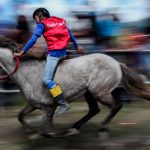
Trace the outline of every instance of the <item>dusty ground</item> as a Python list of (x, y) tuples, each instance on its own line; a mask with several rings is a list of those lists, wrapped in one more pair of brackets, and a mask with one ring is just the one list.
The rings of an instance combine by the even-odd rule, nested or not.
[[(96, 136), (97, 129), (99, 123), (108, 112), (108, 109), (102, 107), (101, 113), (95, 117), (82, 127), (79, 135), (72, 136), (67, 138), (61, 138), (55, 139), (41, 138), (34, 140), (29, 139), (28, 136), (24, 132), (21, 125), (18, 121), (16, 116), (19, 111), (22, 107), (11, 107), (7, 108), (1, 107), (0, 110), (0, 150), (84, 150), (82, 149), (91, 150), (149, 150), (150, 148), (150, 103), (144, 101), (142, 102), (135, 102), (131, 104), (126, 104), (119, 114), (115, 117), (110, 126), (110, 133), (109, 138), (103, 140)], [(71, 104), (72, 107), (70, 111), (64, 115), (60, 117), (54, 118), (54, 126), (60, 130), (68, 128), (77, 120), (81, 118), (87, 111), (87, 107), (85, 103), (79, 102)], [(41, 119), (41, 114), (37, 111), (31, 115), (31, 117), (27, 119), (32, 122), (32, 125), (39, 124), (39, 120)]]

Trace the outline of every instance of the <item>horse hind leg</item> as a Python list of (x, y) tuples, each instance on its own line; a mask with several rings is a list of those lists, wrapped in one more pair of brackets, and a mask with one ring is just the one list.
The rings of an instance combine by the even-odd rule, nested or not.
[(88, 90), (84, 96), (89, 108), (89, 110), (87, 114), (82, 118), (74, 124), (73, 123), (72, 129), (79, 130), (82, 125), (84, 124), (93, 117), (100, 112), (100, 109), (99, 108), (96, 100), (90, 92)]
[(123, 105), (123, 103), (119, 100), (114, 97), (110, 94), (107, 95), (102, 97), (98, 99), (97, 100), (102, 104), (108, 107), (109, 109), (110, 107), (110, 111), (109, 113), (104, 119), (101, 123), (99, 127), (98, 134), (99, 135), (103, 132), (108, 132), (108, 126), (111, 121), (115, 115), (119, 112)]

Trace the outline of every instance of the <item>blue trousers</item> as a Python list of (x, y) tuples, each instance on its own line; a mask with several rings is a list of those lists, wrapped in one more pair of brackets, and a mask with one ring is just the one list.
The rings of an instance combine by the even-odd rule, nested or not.
[(60, 58), (50, 56), (50, 54), (48, 54), (47, 57), (47, 59), (44, 71), (43, 81), (44, 85), (48, 87), (48, 89), (50, 89), (56, 85), (55, 81), (53, 79), (53, 75), (56, 67), (58, 63)]

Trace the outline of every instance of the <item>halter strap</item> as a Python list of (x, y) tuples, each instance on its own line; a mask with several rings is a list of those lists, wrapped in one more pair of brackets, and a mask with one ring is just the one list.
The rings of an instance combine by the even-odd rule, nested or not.
[(9, 74), (2, 76), (0, 76), (0, 80), (6, 80), (17, 71), (20, 65), (20, 62), (19, 57), (15, 57), (16, 61), (16, 65), (14, 70)]

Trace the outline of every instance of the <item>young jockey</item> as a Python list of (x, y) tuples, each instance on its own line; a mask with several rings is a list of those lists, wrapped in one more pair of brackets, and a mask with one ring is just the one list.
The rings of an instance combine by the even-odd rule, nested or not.
[(33, 14), (33, 18), (36, 22), (36, 26), (33, 34), (31, 38), (19, 53), (14, 53), (14, 57), (20, 56), (28, 51), (36, 42), (37, 38), (43, 35), (46, 41), (48, 47), (48, 51), (47, 60), (44, 72), (43, 82), (47, 87), (59, 107), (58, 108), (56, 112), (57, 116), (65, 112), (69, 109), (69, 105), (65, 100), (60, 86), (58, 84), (57, 85), (53, 79), (53, 75), (59, 59), (66, 56), (66, 48), (70, 40), (74, 43), (75, 48), (77, 49), (77, 53), (82, 53), (83, 51), (82, 52), (83, 49), (79, 47), (73, 35), (68, 29), (66, 25), (66, 21), (64, 19), (53, 16), (50, 16), (50, 15), (47, 9), (43, 8), (39, 8), (35, 10)]

